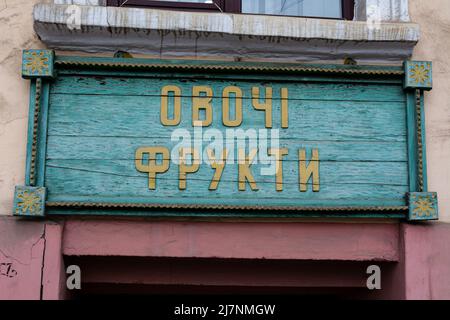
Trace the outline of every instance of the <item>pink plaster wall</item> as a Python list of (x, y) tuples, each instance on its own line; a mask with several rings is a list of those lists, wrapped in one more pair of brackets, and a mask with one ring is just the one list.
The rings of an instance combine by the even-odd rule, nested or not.
[(383, 291), (360, 296), (360, 298), (450, 299), (450, 224), (438, 223), (421, 224), (393, 223), (284, 223), (204, 222), (156, 222), (149, 220), (72, 219), (57, 222), (20, 220), (12, 217), (0, 217), (0, 299), (62, 299), (66, 298), (63, 254), (71, 261), (78, 263), (84, 268), (85, 283), (136, 283), (161, 285), (187, 283), (194, 285), (227, 285), (304, 287), (364, 287), (364, 267), (373, 263), (382, 265), (383, 279)]
[[(119, 257), (200, 258), (241, 259), (290, 260), (277, 268), (272, 265), (269, 269), (279, 276), (270, 278), (266, 275), (258, 278), (255, 272), (253, 284), (281, 285), (285, 279), (290, 284), (308, 283), (318, 285), (335, 285), (340, 282), (342, 286), (361, 281), (361, 273), (327, 272), (326, 268), (319, 272), (313, 267), (299, 279), (288, 265), (296, 260), (311, 261), (328, 261), (338, 267), (340, 261), (354, 261), (353, 266), (360, 262), (375, 263), (385, 261), (396, 262), (384, 268), (384, 291), (371, 294), (368, 298), (389, 299), (450, 299), (450, 224), (440, 223), (411, 224), (405, 223), (257, 223), (155, 222), (134, 220), (130, 221), (116, 220), (76, 220), (66, 221), (62, 250), (66, 255), (75, 256)], [(119, 271), (110, 268), (110, 272), (99, 273), (95, 270), (89, 271), (90, 280), (102, 278), (107, 282), (113, 282), (117, 274), (121, 276), (124, 283), (133, 280), (161, 284), (176, 276), (164, 272), (165, 268), (160, 262), (149, 263), (142, 261), (143, 265), (155, 269), (152, 278), (138, 268), (131, 273), (140, 279), (127, 278), (130, 270), (125, 260), (117, 260), (115, 266)], [(201, 265), (191, 268), (193, 262), (188, 262), (184, 265), (177, 262), (172, 269), (181, 268), (184, 279), (197, 279), (193, 283), (218, 283), (227, 285), (223, 278), (216, 278)], [(236, 271), (228, 279), (240, 284), (239, 273), (245, 274), (245, 269), (239, 269), (237, 264), (232, 269)], [(101, 270), (108, 270), (105, 265)], [(286, 279), (280, 278), (285, 273)]]
[(425, 225), (417, 225), (403, 224), (402, 229), (405, 249), (404, 253), (405, 297), (407, 299), (450, 299), (450, 224), (446, 223), (433, 223)]
[(47, 223), (45, 235), (46, 243), (46, 249), (44, 255), (43, 275), (42, 284), (42, 299), (47, 300), (60, 300), (66, 298), (66, 290), (65, 288), (66, 284), (65, 269), (62, 252), (63, 227), (63, 223), (58, 224), (56, 223)]
[(43, 263), (43, 255), (45, 244), (45, 223), (30, 221), (19, 221), (11, 217), (2, 217), (0, 220), (0, 300), (10, 299), (33, 300), (40, 299), (41, 283), (41, 278)]
[(62, 240), (62, 224), (45, 221), (20, 219), (5, 216), (0, 218), (0, 300), (37, 300), (41, 299), (52, 300), (64, 299), (65, 295), (65, 279), (64, 268), (61, 250)]
[(68, 220), (65, 225), (63, 251), (65, 255), (116, 256), (199, 258), (267, 259), (314, 260), (366, 261), (398, 261), (398, 223), (320, 223), (218, 222), (155, 222), (140, 220)]

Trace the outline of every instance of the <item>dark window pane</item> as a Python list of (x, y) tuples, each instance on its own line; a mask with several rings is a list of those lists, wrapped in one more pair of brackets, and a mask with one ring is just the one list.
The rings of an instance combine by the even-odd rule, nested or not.
[(242, 0), (242, 13), (267, 14), (278, 15), (301, 16), (315, 17), (338, 18), (342, 18), (342, 0)]
[(194, 3), (202, 3), (211, 4), (214, 2), (211, 0), (154, 0), (152, 1), (165, 2), (185, 2)]

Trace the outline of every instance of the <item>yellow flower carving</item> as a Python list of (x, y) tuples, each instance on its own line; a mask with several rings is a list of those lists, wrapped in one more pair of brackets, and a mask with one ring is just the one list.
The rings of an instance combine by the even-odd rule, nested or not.
[(417, 83), (415, 84), (423, 83), (429, 80), (429, 69), (425, 68), (425, 66), (416, 64), (411, 70), (411, 78)]
[(42, 74), (47, 69), (48, 69), (49, 58), (45, 56), (45, 52), (32, 52), (31, 55), (26, 58), (25, 66), (34, 73)]
[(31, 214), (38, 212), (40, 208), (40, 198), (37, 194), (27, 191), (23, 191), (22, 193), (17, 196), (18, 202), (18, 206), (22, 211), (23, 213), (27, 212)]
[(435, 210), (431, 201), (427, 198), (422, 198), (421, 196), (415, 203), (415, 207), (413, 210), (414, 214), (418, 215), (420, 217), (426, 216), (430, 216), (434, 215), (435, 211)]

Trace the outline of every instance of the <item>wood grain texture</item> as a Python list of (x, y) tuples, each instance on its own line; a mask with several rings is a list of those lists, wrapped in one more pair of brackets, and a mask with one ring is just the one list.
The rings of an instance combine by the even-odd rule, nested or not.
[[(376, 82), (355, 80), (342, 77), (342, 81), (318, 76), (313, 81), (292, 77), (285, 81), (280, 78), (263, 80), (255, 76), (234, 80), (225, 74), (197, 79), (188, 74), (184, 77), (162, 72), (146, 76), (103, 75), (99, 76), (70, 74), (66, 71), (51, 85), (45, 179), (49, 201), (144, 203), (173, 204), (207, 204), (290, 206), (405, 206), (405, 193), (410, 190), (406, 118), (406, 96), (401, 85), (390, 80)], [(253, 192), (248, 185), (246, 191), (238, 191), (238, 164), (227, 164), (217, 190), (212, 192), (208, 188), (215, 171), (206, 163), (202, 163), (197, 173), (187, 175), (187, 190), (178, 190), (178, 166), (171, 162), (168, 173), (157, 175), (157, 190), (148, 190), (148, 175), (137, 171), (135, 165), (135, 150), (144, 146), (164, 146), (170, 150), (180, 141), (171, 141), (172, 130), (184, 128), (194, 137), (192, 122), (192, 86), (208, 86), (212, 88), (212, 102), (213, 118), (211, 126), (203, 128), (203, 132), (210, 128), (217, 129), (225, 135), (227, 129), (222, 122), (223, 89), (228, 86), (237, 86), (243, 91), (243, 121), (239, 129), (265, 129), (265, 112), (253, 109), (251, 97), (252, 87), (271, 87), (273, 91), (273, 129), (280, 129), (280, 146), (290, 150), (283, 162), (283, 192), (276, 191), (275, 176), (264, 176), (258, 170), (269, 165), (254, 164), (251, 168), (259, 190)], [(298, 149), (318, 149), (320, 153), (320, 192), (313, 192), (310, 179), (307, 192), (299, 192)], [(174, 84), (181, 89), (181, 121), (179, 126), (163, 126), (160, 121), (161, 87)], [(289, 88), (289, 129), (281, 129), (281, 88)], [(169, 96), (169, 111), (173, 106), (173, 97)], [(232, 98), (231, 109), (235, 106)], [(203, 148), (210, 143), (204, 142)]]

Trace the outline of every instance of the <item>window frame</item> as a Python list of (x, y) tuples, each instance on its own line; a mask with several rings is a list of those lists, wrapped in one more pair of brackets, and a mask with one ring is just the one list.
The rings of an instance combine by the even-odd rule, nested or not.
[[(197, 3), (189, 2), (162, 1), (146, 0), (107, 0), (107, 6), (126, 7), (154, 8), (158, 9), (177, 10), (204, 11), (215, 12), (238, 13), (242, 13), (241, 0), (213, 0), (214, 4)], [(354, 20), (354, 8), (355, 0), (342, 0), (342, 18), (312, 17), (310, 18), (329, 19)], [(278, 15), (282, 17), (287, 15)]]

